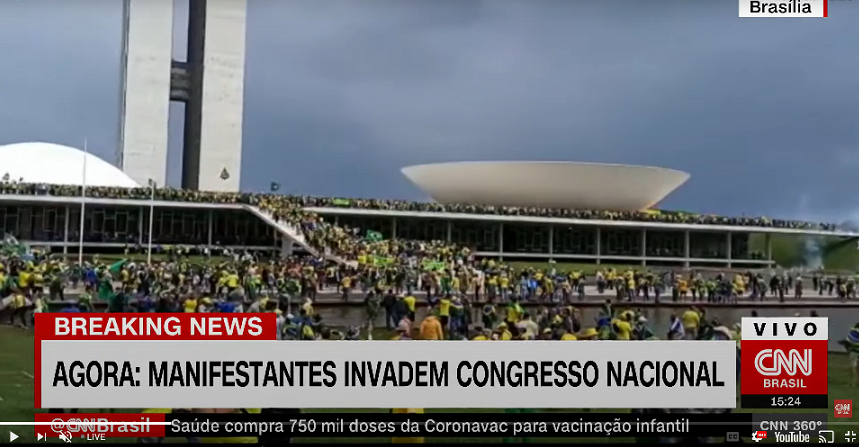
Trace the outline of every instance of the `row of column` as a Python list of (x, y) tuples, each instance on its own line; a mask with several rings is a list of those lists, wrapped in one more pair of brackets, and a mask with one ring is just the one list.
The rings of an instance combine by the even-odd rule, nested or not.
[[(292, 254), (293, 242), (275, 231), (274, 242), (276, 246), (280, 246), (282, 254), (287, 255)], [(140, 207), (138, 223), (138, 244), (142, 245), (148, 241), (144, 240), (144, 225), (149, 225), (146, 216), (146, 207)], [(69, 237), (71, 206), (67, 206), (65, 212), (63, 253), (68, 254)], [(600, 263), (601, 249), (601, 227), (595, 227), (595, 250), (596, 262)], [(690, 233), (687, 229), (684, 233), (684, 256), (687, 260), (683, 262), (688, 266), (690, 255)], [(208, 243), (211, 247), (213, 241), (213, 232), (214, 210), (208, 210)], [(641, 229), (641, 248), (640, 257), (646, 259), (647, 237), (647, 229)], [(731, 233), (726, 233), (726, 243), (728, 267), (731, 267), (732, 247)], [(499, 223), (499, 253), (504, 253), (504, 223)], [(549, 257), (553, 254), (554, 236), (554, 227), (549, 227), (548, 253)], [(771, 234), (765, 234), (767, 260), (772, 260)], [(447, 241), (452, 241), (452, 221), (447, 221), (446, 236)], [(397, 228), (397, 219), (392, 217), (392, 228), (395, 235)], [(642, 258), (641, 262), (643, 266), (647, 262)], [(335, 215), (335, 226), (339, 220)], [(81, 228), (82, 233), (86, 228)]]
[[(144, 239), (144, 222), (148, 226), (149, 222), (146, 218), (146, 207), (139, 207), (138, 230), (138, 245), (143, 245), (149, 241)], [(65, 210), (63, 249), (63, 255), (68, 254), (69, 242), (80, 242), (78, 241), (69, 241), (70, 218), (71, 204)], [(207, 242), (209, 246), (213, 246), (213, 232), (214, 210), (209, 210), (207, 220)], [(85, 228), (80, 228), (80, 232), (84, 234)], [(275, 234), (275, 244), (277, 244), (277, 231)], [(85, 212), (85, 208), (80, 211)]]
[[(641, 245), (640, 254), (642, 266), (646, 264), (647, 242), (647, 229), (641, 229)], [(684, 258), (686, 258), (685, 264), (688, 268), (691, 251), (690, 231), (686, 230), (684, 233)], [(596, 262), (599, 263), (601, 254), (601, 231), (600, 227), (596, 227), (595, 244), (595, 249)], [(732, 233), (728, 232), (726, 236), (727, 263), (729, 268), (731, 267), (732, 253)], [(499, 223), (499, 253), (504, 253), (504, 223)], [(548, 255), (553, 255), (554, 227), (550, 226), (548, 237)], [(766, 242), (767, 260), (772, 260), (772, 254), (771, 235), (766, 233), (765, 238)], [(446, 234), (446, 239), (448, 242), (452, 241), (452, 221), (447, 221)], [(397, 217), (392, 217), (392, 230), (394, 235), (396, 235), (397, 227)], [(339, 222), (335, 216), (335, 225)]]

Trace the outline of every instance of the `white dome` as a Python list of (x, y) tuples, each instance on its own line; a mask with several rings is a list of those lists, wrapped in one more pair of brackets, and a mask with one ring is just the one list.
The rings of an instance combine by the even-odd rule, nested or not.
[(9, 178), (15, 182), (22, 178), (24, 182), (71, 185), (80, 185), (83, 178), (84, 157), (86, 157), (86, 186), (125, 187), (139, 187), (140, 185), (119, 169), (94, 155), (72, 147), (50, 143), (32, 142), (0, 146), (0, 176), (5, 177), (7, 173)]

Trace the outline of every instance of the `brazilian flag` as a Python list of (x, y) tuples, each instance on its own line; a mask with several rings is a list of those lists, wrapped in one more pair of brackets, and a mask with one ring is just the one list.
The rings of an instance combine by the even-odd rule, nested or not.
[(118, 275), (122, 268), (128, 261), (126, 258), (108, 266), (108, 271), (113, 275)]
[(371, 230), (367, 230), (365, 237), (366, 240), (374, 242), (378, 242), (384, 240), (382, 233), (375, 231)]

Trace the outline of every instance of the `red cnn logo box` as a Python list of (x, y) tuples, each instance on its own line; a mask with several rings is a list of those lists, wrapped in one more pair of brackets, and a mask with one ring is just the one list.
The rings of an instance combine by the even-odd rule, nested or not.
[(760, 318), (743, 317), (742, 321), (741, 368), (741, 395), (828, 395), (828, 319), (824, 317)]
[(834, 417), (839, 418), (852, 418), (852, 399), (836, 399), (834, 402)]

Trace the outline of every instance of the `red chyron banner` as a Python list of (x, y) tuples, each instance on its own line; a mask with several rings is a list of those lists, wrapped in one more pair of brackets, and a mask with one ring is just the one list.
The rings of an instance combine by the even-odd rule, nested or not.
[(773, 318), (742, 318), (741, 366), (741, 395), (828, 395), (828, 319), (819, 317)]
[(277, 340), (276, 313), (210, 314), (188, 313), (107, 313), (85, 314), (51, 313), (36, 313), (35, 318), (35, 363), (34, 367), (35, 395), (34, 408), (41, 408), (41, 342), (53, 340), (234, 340)]
[(35, 436), (56, 437), (65, 437), (72, 440), (77, 439), (89, 439), (89, 440), (112, 437), (165, 437), (165, 425), (149, 425), (143, 423), (165, 423), (165, 414), (122, 414), (118, 413), (96, 414), (66, 414), (36, 413), (34, 422), (49, 423), (51, 425), (35, 425)]

